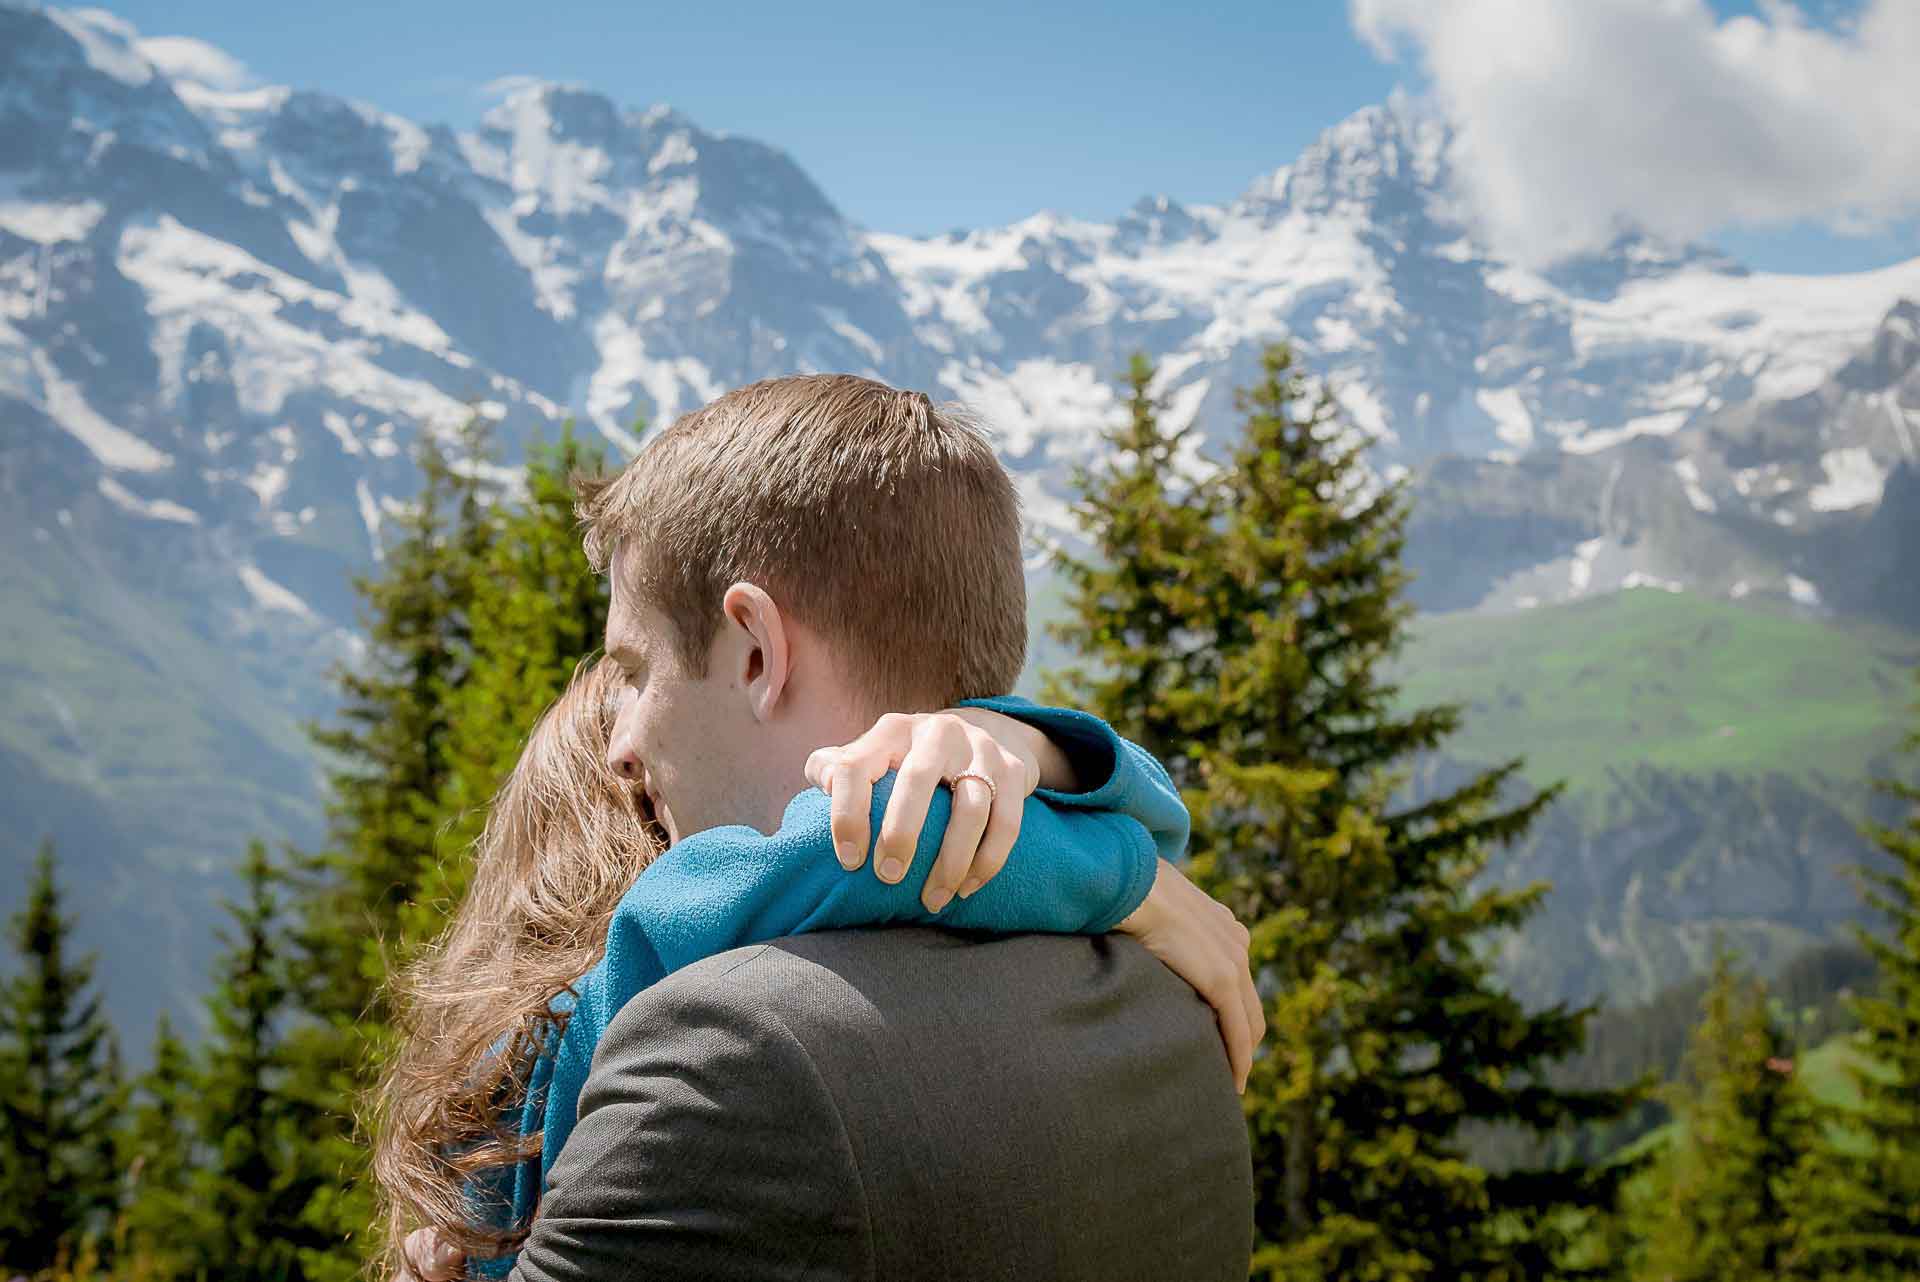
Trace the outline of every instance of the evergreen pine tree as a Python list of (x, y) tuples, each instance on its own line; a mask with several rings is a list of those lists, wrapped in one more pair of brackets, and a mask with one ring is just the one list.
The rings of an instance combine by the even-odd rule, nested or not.
[(280, 891), (281, 879), (261, 842), (250, 843), (241, 871), (241, 898), (226, 905), (229, 921), (216, 989), (207, 1000), (213, 1027), (187, 1115), (196, 1138), (197, 1164), (188, 1176), (183, 1248), (189, 1272), (212, 1278), (243, 1277), (268, 1282), (304, 1278), (300, 1252), (326, 1246), (322, 1233), (302, 1222), (307, 1189), (302, 1178), (302, 1138), (293, 1101), (281, 1088), (288, 1073), (283, 1038), (295, 1004), (288, 962), (288, 922)]
[[(1848, 1153), (1830, 1134), (1820, 1153), (1829, 1203), (1814, 1239), (1823, 1263), (1832, 1271), (1869, 1279), (1920, 1276), (1920, 786), (1888, 778), (1879, 787), (1909, 809), (1905, 822), (1896, 826), (1869, 825), (1868, 835), (1893, 863), (1891, 870), (1865, 869), (1867, 902), (1885, 918), (1884, 933), (1859, 930), (1858, 937), (1879, 963), (1877, 990), (1852, 1002), (1867, 1066), (1854, 1074), (1861, 1105), (1845, 1122), (1845, 1130), (1866, 1140), (1865, 1154)], [(1920, 730), (1906, 741), (1909, 754), (1920, 754)]]
[(1650, 1282), (1711, 1282), (1729, 1278), (1815, 1278), (1808, 1247), (1809, 1160), (1819, 1133), (1816, 1107), (1795, 1074), (1794, 1049), (1772, 1013), (1764, 986), (1739, 976), (1725, 953), (1718, 957), (1687, 1059), (1670, 1098), (1678, 1128), (1652, 1174), (1642, 1221), (1647, 1254), (1639, 1274)]
[(1072, 622), (1052, 625), (1050, 631), (1078, 651), (1085, 665), (1045, 676), (1047, 698), (1100, 710), (1120, 732), (1160, 757), (1183, 788), (1191, 783), (1190, 731), (1207, 720), (1205, 693), (1218, 671), (1218, 649), (1193, 643), (1186, 633), (1187, 621), (1207, 613), (1207, 603), (1198, 596), (1204, 559), (1217, 546), (1206, 495), (1182, 473), (1181, 454), (1188, 432), (1165, 429), (1159, 418), (1164, 405), (1152, 390), (1155, 368), (1144, 354), (1134, 354), (1124, 377), (1127, 422), (1107, 437), (1110, 450), (1106, 467), (1097, 474), (1083, 469), (1075, 477), (1081, 494), (1074, 508), (1080, 525), (1095, 541), (1098, 557), (1055, 556), (1073, 613)]
[(126, 1239), (134, 1254), (161, 1276), (176, 1276), (186, 1267), (185, 1230), (191, 1207), (186, 1182), (199, 1157), (190, 1113), (199, 1090), (199, 1073), (191, 1049), (177, 1036), (168, 1017), (162, 1013), (157, 1025), (150, 1068), (137, 1080), (138, 1093), (127, 1125), (121, 1133), (121, 1164), (129, 1184), (125, 1213)]
[(478, 425), (463, 437), (464, 455), (452, 458), (429, 436), (423, 436), (416, 458), (424, 483), (414, 503), (394, 521), (379, 573), (356, 579), (369, 645), (363, 664), (340, 671), (341, 725), (315, 731), (314, 739), (337, 765), (331, 776), (333, 838), (329, 849), (302, 862), (314, 885), (304, 905), (305, 1006), (334, 1022), (358, 1023), (369, 1017), (386, 970), (382, 950), (394, 937), (399, 915), (432, 863), (449, 765), (451, 700), (466, 678), (471, 656), (470, 609), (476, 571), (493, 539), (495, 522), (482, 466), (488, 458)]
[(1382, 668), (1403, 642), (1409, 614), (1399, 560), (1407, 509), (1397, 486), (1368, 488), (1363, 441), (1343, 431), (1330, 397), (1311, 395), (1283, 346), (1264, 354), (1262, 380), (1239, 396), (1246, 426), (1225, 467), (1177, 469), (1178, 439), (1158, 426), (1149, 366), (1137, 359), (1129, 375), (1129, 422), (1111, 438), (1115, 458), (1089, 485), (1079, 508), (1095, 557), (1062, 556), (1073, 617), (1055, 635), (1081, 648), (1092, 669), (1054, 685), (1163, 757), (1195, 813), (1194, 874), (1249, 923), (1268, 1008), (1272, 1052), (1260, 1059), (1246, 1096), (1258, 1194), (1256, 1271), (1272, 1277), (1545, 1277), (1564, 1265), (1568, 1244), (1613, 1197), (1616, 1174), (1580, 1168), (1488, 1174), (1465, 1160), (1462, 1126), (1498, 1122), (1542, 1133), (1620, 1115), (1630, 1092), (1554, 1090), (1544, 1069), (1580, 1046), (1586, 1012), (1527, 1012), (1492, 979), (1486, 945), (1534, 912), (1545, 887), (1508, 891), (1477, 883), (1492, 850), (1522, 833), (1552, 799), (1553, 789), (1508, 808), (1500, 804), (1521, 763), (1484, 772), (1453, 791), (1396, 811), (1391, 804), (1411, 759), (1440, 745), (1460, 722), (1454, 707), (1401, 712)]
[(12, 1273), (37, 1273), (104, 1233), (118, 1203), (120, 1184), (113, 1143), (125, 1093), (118, 1079), (111, 1036), (92, 987), (93, 959), (68, 956), (72, 922), (63, 912), (51, 843), (42, 846), (30, 881), (27, 903), (12, 923), (12, 941), (23, 968), (0, 989), (0, 1175), (0, 1267)]
[(577, 472), (600, 470), (604, 459), (582, 446), (568, 426), (557, 444), (529, 448), (523, 499), (500, 511), (495, 531), (478, 558), (468, 607), (470, 656), (465, 680), (449, 694), (447, 765), (438, 811), (442, 816), (437, 859), (421, 883), (416, 900), (402, 913), (408, 939), (430, 939), (444, 926), (468, 883), (471, 845), (484, 821), (486, 804), (517, 759), (535, 716), (563, 691), (576, 666), (602, 643), (607, 607), (606, 585), (582, 555), (571, 480)]

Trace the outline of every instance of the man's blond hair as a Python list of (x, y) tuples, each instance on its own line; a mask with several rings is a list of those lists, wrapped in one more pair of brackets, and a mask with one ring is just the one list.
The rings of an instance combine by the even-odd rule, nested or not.
[(755, 583), (831, 646), (844, 673), (871, 698), (889, 708), (938, 707), (962, 698), (1009, 692), (1023, 665), (1026, 645), (1026, 602), (1017, 499), (1010, 477), (965, 409), (851, 374), (779, 377), (741, 387), (674, 421), (616, 477), (580, 482), (580, 510), (589, 560), (604, 573), (619, 548), (622, 587), (672, 620), (677, 655), (690, 672), (705, 673), (726, 587), (741, 580)]

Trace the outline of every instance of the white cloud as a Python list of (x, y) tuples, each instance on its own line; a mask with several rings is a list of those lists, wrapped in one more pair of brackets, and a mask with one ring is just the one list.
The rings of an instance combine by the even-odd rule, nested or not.
[(1920, 63), (1920, 4), (1912, 0), (1865, 0), (1859, 12), (1835, 30), (1818, 28), (1786, 0), (1761, 0), (1761, 16), (1718, 19), (1703, 0), (1349, 0), (1355, 32), (1384, 60), (1412, 51), (1456, 130), (1455, 169), (1496, 246), (1533, 262), (1608, 242), (1626, 224), (1679, 240), (1729, 226), (1819, 221), (1844, 234), (1858, 234), (1920, 211), (1920, 116), (1913, 87)]
[(169, 79), (193, 82), (216, 90), (232, 92), (255, 87), (258, 81), (245, 65), (228, 53), (204, 41), (184, 36), (160, 36), (139, 39), (134, 43), (138, 52)]
[(536, 75), (515, 73), (500, 76), (480, 84), (477, 91), (484, 100), (497, 101), (510, 100), (527, 94), (549, 89), (584, 91), (588, 88), (583, 82), (550, 80)]
[(543, 86), (546, 82), (535, 76), (526, 74), (508, 74), (489, 80), (480, 86), (480, 93), (490, 97), (507, 98), (530, 89), (537, 89)]

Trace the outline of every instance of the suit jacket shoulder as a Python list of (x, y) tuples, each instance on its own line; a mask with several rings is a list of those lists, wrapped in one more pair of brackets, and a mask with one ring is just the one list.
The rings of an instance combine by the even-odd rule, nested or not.
[(761, 946), (726, 953), (689, 966), (632, 999), (609, 1024), (582, 1093), (578, 1123), (556, 1160), (532, 1229), (511, 1276), (529, 1282), (611, 1282), (616, 1279), (834, 1279), (874, 1277), (863, 1193), (834, 1103), (772, 1004), (753, 991), (769, 970), (755, 964), (768, 949)]
[(860, 1278), (1245, 1279), (1251, 1244), (1251, 1169), (1244, 1124), (1211, 1012), (1191, 989), (1130, 940), (1111, 936), (985, 936), (919, 927), (806, 934), (722, 955), (688, 967), (631, 1001), (610, 1024), (582, 1096), (579, 1124), (561, 1151), (517, 1276), (528, 1278)]

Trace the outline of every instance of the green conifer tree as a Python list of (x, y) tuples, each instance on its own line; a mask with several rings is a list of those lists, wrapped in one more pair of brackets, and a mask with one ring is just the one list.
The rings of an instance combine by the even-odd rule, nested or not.
[(161, 1277), (181, 1276), (187, 1265), (184, 1228), (190, 1217), (188, 1175), (200, 1158), (191, 1113), (201, 1078), (192, 1050), (177, 1036), (168, 1017), (162, 1013), (157, 1024), (150, 1068), (138, 1078), (136, 1099), (121, 1137), (121, 1164), (129, 1185), (125, 1213), (126, 1240), (134, 1255)]
[(1205, 558), (1216, 548), (1209, 494), (1182, 473), (1182, 450), (1190, 444), (1187, 430), (1170, 430), (1161, 423), (1162, 402), (1151, 390), (1156, 371), (1145, 354), (1134, 354), (1123, 378), (1127, 421), (1106, 438), (1111, 449), (1104, 469), (1078, 471), (1075, 516), (1096, 545), (1095, 558), (1056, 555), (1056, 566), (1067, 587), (1072, 621), (1050, 625), (1050, 632), (1077, 651), (1084, 665), (1045, 676), (1047, 698), (1099, 709), (1120, 731), (1160, 757), (1183, 787), (1191, 783), (1190, 731), (1207, 720), (1205, 693), (1217, 676), (1218, 649), (1191, 643), (1185, 634), (1187, 621), (1205, 614), (1208, 604), (1200, 595)]
[(453, 730), (450, 703), (466, 679), (471, 657), (470, 609), (476, 572), (494, 537), (496, 521), (483, 469), (489, 458), (477, 420), (463, 438), (463, 454), (450, 457), (431, 436), (423, 436), (416, 456), (424, 485), (412, 505), (393, 521), (379, 572), (357, 579), (369, 645), (363, 663), (340, 671), (341, 724), (316, 731), (313, 738), (337, 765), (331, 777), (333, 836), (328, 849), (302, 862), (314, 885), (305, 902), (305, 1007), (338, 1023), (360, 1024), (370, 1015), (386, 970), (382, 949), (394, 939), (400, 914), (433, 861)]
[(288, 959), (289, 925), (280, 890), (281, 878), (261, 842), (250, 843), (241, 871), (241, 898), (226, 904), (229, 920), (217, 986), (206, 1003), (213, 1023), (189, 1112), (199, 1160), (187, 1179), (188, 1215), (185, 1248), (188, 1272), (212, 1278), (242, 1277), (277, 1282), (305, 1277), (300, 1253), (326, 1247), (324, 1234), (303, 1221), (306, 1197), (303, 1143), (295, 1102), (282, 1088), (287, 1075), (285, 1035), (296, 1001)]
[[(1895, 826), (1869, 825), (1868, 835), (1891, 861), (1891, 869), (1865, 869), (1867, 902), (1885, 918), (1883, 931), (1857, 931), (1860, 942), (1875, 956), (1880, 972), (1875, 992), (1855, 999), (1851, 1006), (1861, 1028), (1857, 1039), (1868, 1063), (1854, 1074), (1861, 1106), (1843, 1120), (1843, 1133), (1863, 1138), (1866, 1152), (1850, 1153), (1833, 1133), (1819, 1151), (1827, 1199), (1814, 1241), (1829, 1275), (1865, 1278), (1906, 1278), (1920, 1275), (1920, 786), (1890, 778), (1878, 786), (1909, 810), (1905, 822)], [(1920, 754), (1919, 730), (1906, 741), (1909, 754)]]
[(1771, 1011), (1765, 986), (1739, 975), (1724, 952), (1717, 959), (1690, 1050), (1669, 1099), (1678, 1125), (1651, 1176), (1640, 1215), (1646, 1255), (1637, 1275), (1651, 1282), (1711, 1282), (1731, 1278), (1815, 1278), (1808, 1243), (1810, 1156), (1818, 1136), (1818, 1110), (1795, 1073), (1794, 1048)]
[(345, 1282), (361, 1270), (373, 1205), (364, 1181), (367, 1150), (354, 1116), (355, 1105), (374, 1078), (391, 1034), (379, 997), (402, 929), (402, 914), (434, 864), (452, 730), (450, 702), (467, 677), (471, 646), (469, 610), (476, 567), (485, 556), (496, 529), (486, 436), (478, 418), (467, 427), (454, 456), (424, 434), (416, 457), (424, 482), (412, 506), (392, 522), (378, 573), (357, 580), (369, 646), (361, 662), (338, 676), (343, 697), (338, 724), (314, 735), (333, 763), (330, 838), (326, 849), (298, 860), (297, 958), (294, 972), (305, 1020), (289, 1034), (290, 1077), (283, 1088), (297, 1110), (305, 1137), (304, 1169), (297, 1179), (307, 1197), (303, 1223), (330, 1243), (304, 1250), (302, 1268), (321, 1282)]
[(1454, 707), (1400, 711), (1383, 667), (1403, 642), (1409, 614), (1399, 560), (1407, 510), (1397, 486), (1369, 486), (1362, 439), (1342, 429), (1330, 397), (1311, 395), (1283, 346), (1264, 353), (1262, 379), (1238, 398), (1246, 424), (1225, 466), (1178, 468), (1179, 440), (1158, 426), (1149, 366), (1137, 359), (1128, 377), (1129, 422), (1113, 436), (1114, 458), (1087, 486), (1079, 511), (1094, 548), (1091, 559), (1062, 555), (1073, 618), (1054, 634), (1081, 649), (1091, 668), (1054, 685), (1163, 757), (1195, 812), (1194, 873), (1249, 923), (1268, 1007), (1271, 1052), (1260, 1060), (1246, 1096), (1258, 1194), (1256, 1271), (1277, 1278), (1542, 1278), (1565, 1266), (1568, 1245), (1612, 1199), (1617, 1175), (1580, 1167), (1489, 1175), (1465, 1159), (1463, 1125), (1495, 1122), (1544, 1133), (1620, 1115), (1630, 1092), (1555, 1090), (1544, 1069), (1580, 1046), (1586, 1012), (1527, 1012), (1492, 979), (1486, 945), (1532, 914), (1546, 888), (1492, 889), (1477, 881), (1493, 849), (1521, 834), (1551, 800), (1553, 789), (1504, 807), (1520, 762), (1482, 773), (1455, 790), (1397, 810), (1391, 806), (1413, 758), (1440, 745), (1460, 723)]
[(0, 1267), (11, 1273), (35, 1274), (105, 1234), (118, 1203), (121, 1181), (113, 1146), (125, 1093), (118, 1079), (111, 1036), (92, 985), (93, 959), (68, 955), (73, 921), (63, 913), (51, 842), (42, 846), (30, 881), (26, 905), (14, 919), (10, 935), (22, 968), (0, 990), (0, 1187)]
[(600, 647), (605, 625), (608, 591), (582, 554), (572, 486), (574, 474), (599, 471), (604, 457), (584, 447), (567, 427), (557, 445), (535, 445), (528, 450), (524, 495), (499, 511), (497, 527), (478, 560), (468, 608), (470, 654), (466, 679), (449, 694), (447, 766), (437, 812), (443, 817), (436, 860), (403, 917), (407, 938), (417, 942), (437, 935), (465, 890), (471, 868), (471, 845), (484, 821), (486, 804), (517, 759), (534, 717), (563, 691), (577, 664)]
[(476, 426), (464, 437), (459, 458), (449, 458), (429, 440), (421, 445), (422, 492), (388, 544), (380, 572), (359, 582), (370, 646), (365, 663), (342, 676), (342, 724), (318, 737), (340, 765), (334, 776), (333, 838), (327, 851), (304, 862), (306, 894), (302, 907), (303, 1008), (320, 1019), (294, 1033), (292, 1093), (301, 1101), (309, 1136), (307, 1224), (328, 1232), (336, 1246), (302, 1256), (308, 1277), (344, 1282), (368, 1255), (372, 1203), (363, 1179), (367, 1142), (348, 1112), (374, 1080), (392, 1037), (381, 986), (409, 943), (435, 934), (467, 883), (469, 848), (488, 798), (515, 758), (534, 717), (562, 690), (576, 663), (597, 648), (604, 627), (605, 590), (581, 554), (569, 476), (601, 464), (567, 429), (557, 445), (529, 449), (523, 495), (507, 495), (488, 483), (490, 450)]

